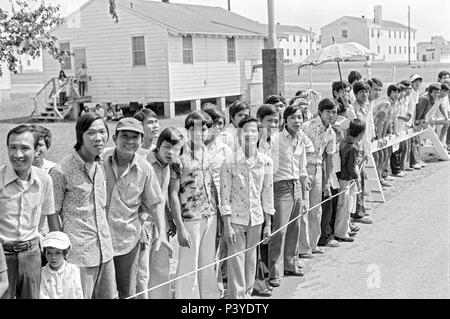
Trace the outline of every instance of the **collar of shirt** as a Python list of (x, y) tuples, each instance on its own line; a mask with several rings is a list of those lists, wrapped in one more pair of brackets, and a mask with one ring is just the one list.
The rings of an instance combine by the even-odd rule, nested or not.
[(357, 100), (353, 103), (355, 104), (354, 106), (355, 112), (361, 111), (363, 114), (363, 115), (367, 116), (369, 108), (368, 102), (364, 103), (364, 105), (361, 105)]
[[(192, 149), (191, 146), (191, 140), (189, 140), (184, 144), (183, 149), (183, 155), (185, 155), (189, 154), (193, 155), (191, 158), (195, 159), (201, 162), (201, 159), (197, 157), (197, 155), (199, 152)], [(203, 142), (200, 146), (200, 147), (203, 152), (203, 154), (205, 154), (207, 150), (205, 145)]]
[(129, 173), (133, 168), (135, 168), (140, 171), (141, 171), (141, 169), (139, 165), (137, 165), (137, 161), (136, 154), (134, 155), (132, 160), (131, 161), (128, 165), (127, 169), (123, 172), (122, 176), (118, 176), (118, 167), (116, 157), (116, 149), (115, 149), (112, 154), (108, 155), (106, 159), (111, 166), (115, 175), (116, 179), (117, 180)]
[[(14, 169), (13, 167), (10, 163), (6, 165), (6, 169), (2, 187), (4, 187), (15, 181), (19, 179), (19, 178)], [(37, 175), (35, 170), (40, 168), (37, 168), (33, 166), (31, 166), (30, 177), (30, 185), (31, 185), (36, 182), (37, 183), (40, 188), (41, 186), (41, 182)]]
[(259, 152), (257, 150), (254, 157), (250, 159), (246, 157), (242, 148), (240, 147), (239, 147), (236, 152), (236, 155), (237, 163), (241, 163), (242, 164), (244, 163), (250, 166), (253, 166), (258, 164), (262, 164), (264, 163), (261, 157)]
[(154, 151), (150, 151), (147, 158), (148, 162), (153, 166), (155, 164), (161, 168), (161, 169), (165, 168), (168, 164), (165, 164), (160, 161), (157, 157), (155, 152)]
[(62, 266), (61, 265), (60, 269), (56, 270), (52, 269), (48, 263), (46, 266), (46, 268), (49, 273), (54, 274), (60, 274), (64, 272), (67, 265), (67, 261), (64, 260)]
[[(78, 168), (82, 171), (87, 171), (86, 168), (86, 163), (81, 157), (77, 151), (73, 151), (73, 157), (74, 161)], [(102, 164), (102, 157), (98, 156), (97, 155), (93, 163), (97, 163)]]
[(310, 121), (315, 121), (312, 123), (314, 123), (316, 127), (320, 128), (320, 132), (330, 130), (332, 130), (332, 128), (330, 124), (327, 126), (324, 125), (320, 116), (315, 118), (314, 118)]

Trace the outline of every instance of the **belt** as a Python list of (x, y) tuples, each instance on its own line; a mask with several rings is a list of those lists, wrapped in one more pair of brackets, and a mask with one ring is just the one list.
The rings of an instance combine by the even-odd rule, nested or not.
[(36, 238), (26, 241), (22, 241), (6, 242), (2, 244), (5, 252), (16, 253), (26, 251), (30, 249), (34, 243), (38, 243), (38, 238)]

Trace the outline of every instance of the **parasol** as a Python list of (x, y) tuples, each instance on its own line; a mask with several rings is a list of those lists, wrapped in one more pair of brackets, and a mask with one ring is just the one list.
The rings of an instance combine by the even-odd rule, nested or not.
[(371, 55), (376, 55), (376, 54), (364, 46), (356, 42), (349, 42), (345, 43), (334, 43), (329, 46), (316, 51), (311, 54), (304, 60), (299, 64), (298, 69), (298, 74), (300, 73), (300, 69), (307, 66), (315, 66), (323, 64), (329, 62), (337, 62), (339, 73), (340, 79), (342, 82), (342, 78), (340, 66), (340, 62), (344, 61), (350, 58), (360, 57), (364, 57), (366, 58)]

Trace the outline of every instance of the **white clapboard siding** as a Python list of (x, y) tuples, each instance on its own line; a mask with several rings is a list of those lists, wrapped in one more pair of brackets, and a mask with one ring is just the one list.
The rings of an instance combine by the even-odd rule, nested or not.
[[(166, 28), (156, 24), (146, 19), (119, 8), (119, 23), (115, 24), (109, 13), (108, 1), (103, 0), (92, 0), (79, 11), (68, 17), (68, 21), (53, 32), (61, 42), (70, 41), (71, 49), (78, 48), (86, 48), (86, 57), (88, 69), (88, 74), (92, 79), (88, 85), (90, 95), (94, 103), (106, 102), (123, 103), (134, 101), (142, 102), (144, 98), (148, 102), (169, 100), (168, 91), (167, 32)], [(132, 36), (145, 36), (146, 66), (132, 67)], [(57, 77), (60, 69), (59, 64), (48, 56), (44, 56), (44, 67), (45, 81), (52, 77)], [(66, 71), (66, 75), (72, 75), (75, 70)], [(72, 57), (72, 68), (74, 68), (74, 61)]]
[(251, 78), (252, 70), (252, 66), (261, 62), (261, 51), (263, 47), (263, 39), (236, 38), (236, 63), (227, 63), (227, 42), (225, 37), (207, 37), (193, 36), (193, 48), (194, 64), (183, 64), (183, 60), (182, 37), (169, 36), (170, 82), (170, 92), (171, 100), (175, 101), (210, 98), (224, 96), (233, 96), (246, 94)]

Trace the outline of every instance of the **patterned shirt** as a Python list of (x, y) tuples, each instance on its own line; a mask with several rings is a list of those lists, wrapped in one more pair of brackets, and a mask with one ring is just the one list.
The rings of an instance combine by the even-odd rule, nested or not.
[(314, 146), (314, 153), (310, 154), (307, 159), (307, 163), (310, 165), (318, 165), (322, 164), (324, 151), (325, 152), (330, 155), (336, 152), (336, 135), (330, 124), (327, 128), (324, 126), (320, 117), (316, 117), (303, 124), (303, 131), (307, 137), (311, 140)]
[(52, 181), (49, 175), (43, 170), (33, 166), (31, 167), (30, 180), (26, 182), (20, 180), (12, 166), (9, 164), (0, 169), (0, 242), (25, 241), (38, 237), (38, 227), (42, 215), (48, 215), (55, 214), (55, 210)]
[(270, 157), (258, 152), (255, 158), (252, 160), (247, 159), (240, 148), (236, 154), (237, 159), (235, 163), (225, 163), (221, 169), (221, 204), (220, 211), (222, 216), (231, 215), (231, 223), (247, 226), (253, 226), (262, 224), (264, 220), (264, 213), (272, 215), (275, 213), (273, 195), (273, 165)]
[(0, 244), (0, 274), (6, 271), (7, 271), (7, 266), (6, 259), (4, 253), (3, 247), (1, 241)]
[(177, 176), (177, 174), (171, 169), (171, 179), (180, 179), (180, 185), (179, 196), (183, 221), (192, 221), (217, 214), (213, 208), (213, 204), (211, 196), (212, 178), (212, 168), (210, 156), (205, 145), (201, 145), (201, 150), (194, 153), (189, 144), (192, 142), (188, 141), (183, 147), (182, 155), (180, 158), (181, 172), (181, 176)]
[(67, 261), (75, 264), (80, 267), (95, 267), (112, 259), (114, 254), (113, 247), (105, 210), (107, 197), (105, 177), (101, 164), (96, 161), (92, 169), (95, 173), (91, 178), (83, 160), (75, 150), (72, 154), (65, 158), (50, 172), (54, 185), (55, 204), (56, 212), (61, 215), (63, 231), (69, 236), (72, 246), (67, 256)]
[(141, 224), (138, 213), (140, 212), (150, 213), (153, 206), (163, 202), (164, 200), (158, 181), (152, 166), (144, 158), (139, 155), (135, 154), (128, 168), (123, 172), (121, 176), (118, 176), (118, 168), (115, 156), (115, 151), (104, 155), (104, 165), (107, 189), (107, 215), (115, 256), (119, 256), (127, 254), (135, 247), (139, 240), (141, 231)]
[(359, 145), (353, 141), (350, 137), (347, 137), (340, 145), (341, 169), (339, 173), (339, 179), (344, 180), (354, 180), (358, 179), (359, 174), (358, 167), (358, 161)]

